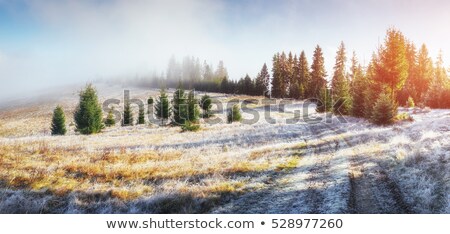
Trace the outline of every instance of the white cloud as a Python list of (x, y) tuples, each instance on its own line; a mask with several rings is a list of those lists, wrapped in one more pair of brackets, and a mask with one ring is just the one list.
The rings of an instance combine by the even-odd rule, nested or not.
[[(6, 48), (0, 43), (0, 50), (7, 54), (0, 62), (0, 79), (11, 78), (8, 84), (19, 86), (24, 83), (37, 88), (44, 88), (49, 84), (70, 83), (103, 77), (132, 76), (146, 74), (154, 70), (164, 71), (169, 57), (173, 54), (177, 56), (191, 55), (216, 63), (223, 59), (231, 77), (235, 79), (248, 74), (254, 77), (265, 61), (270, 66), (272, 55), (283, 50), (298, 53), (305, 49), (310, 65), (314, 47), (318, 44), (322, 46), (328, 75), (332, 75), (335, 51), (341, 40), (345, 42), (349, 57), (355, 49), (361, 62), (369, 61), (372, 52), (376, 47), (378, 39), (382, 40), (387, 27), (395, 23), (412, 40), (418, 43), (429, 42), (430, 53), (434, 58), (440, 46), (444, 46), (444, 56), (450, 55), (447, 43), (450, 33), (446, 27), (426, 32), (423, 25), (410, 22), (434, 22), (438, 19), (448, 19), (448, 14), (443, 9), (423, 20), (419, 16), (419, 10), (409, 10), (405, 13), (393, 6), (380, 19), (378, 9), (384, 8), (383, 4), (371, 2), (363, 4), (349, 1), (342, 5), (339, 1), (320, 2), (314, 1), (287, 1), (271, 5), (269, 9), (263, 2), (249, 3), (227, 3), (223, 1), (201, 0), (188, 0), (184, 1), (166, 0), (147, 1), (143, 0), (92, 0), (34, 0), (22, 2), (28, 10), (12, 9), (16, 18), (20, 19), (22, 14), (30, 14), (37, 33), (26, 37), (23, 44)], [(2, 7), (14, 8), (13, 2), (0, 0)], [(416, 9), (435, 9), (435, 7), (424, 8), (418, 5)], [(414, 13), (414, 17), (407, 14)]]

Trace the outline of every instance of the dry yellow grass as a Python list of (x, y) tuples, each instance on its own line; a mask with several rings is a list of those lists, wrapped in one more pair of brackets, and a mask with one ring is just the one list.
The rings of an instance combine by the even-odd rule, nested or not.
[(129, 200), (161, 193), (184, 193), (204, 197), (216, 194), (238, 192), (245, 186), (245, 177), (239, 178), (243, 174), (264, 172), (270, 170), (281, 170), (295, 167), (298, 162), (298, 156), (273, 157), (272, 151), (249, 152), (242, 157), (236, 158), (231, 154), (226, 152), (221, 155), (202, 155), (192, 156), (178, 150), (159, 152), (154, 150), (134, 151), (129, 151), (123, 148), (116, 150), (112, 150), (107, 147), (103, 150), (90, 152), (82, 148), (70, 147), (54, 147), (44, 140), (22, 143), (0, 144), (0, 176), (8, 188), (17, 189), (25, 189), (35, 191), (48, 191), (58, 195), (65, 195), (71, 192), (109, 192), (111, 196), (125, 200)]
[[(187, 132), (181, 133), (180, 128), (143, 125), (124, 127), (116, 126), (104, 129), (102, 133), (86, 136), (75, 133), (72, 116), (77, 100), (76, 94), (59, 102), (65, 110), (68, 133), (64, 136), (50, 136), (50, 124), (52, 112), (56, 103), (45, 103), (14, 108), (7, 110), (0, 110), (0, 189), (8, 192), (10, 188), (15, 191), (54, 195), (65, 201), (81, 202), (80, 207), (87, 202), (84, 198), (96, 194), (109, 198), (116, 198), (122, 201), (138, 202), (142, 199), (151, 199), (161, 197), (174, 198), (169, 207), (176, 206), (178, 200), (188, 199), (201, 200), (217, 199), (224, 195), (249, 191), (255, 188), (254, 178), (270, 173), (282, 173), (295, 167), (299, 162), (298, 148), (294, 150), (285, 146), (277, 147), (256, 146), (248, 148), (240, 146), (222, 144), (227, 138), (216, 139), (217, 136), (231, 136), (252, 130), (252, 126), (238, 124), (230, 125), (224, 123), (216, 125), (203, 124), (201, 132)], [(144, 98), (148, 97), (148, 91), (142, 91), (137, 97)], [(245, 98), (219, 95), (221, 99)], [(214, 116), (225, 119), (226, 112)], [(250, 107), (258, 107), (259, 103), (249, 103)]]

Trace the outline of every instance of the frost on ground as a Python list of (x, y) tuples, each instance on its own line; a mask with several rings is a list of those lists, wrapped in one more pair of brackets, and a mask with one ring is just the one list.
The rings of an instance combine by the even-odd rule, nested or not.
[[(233, 123), (203, 124), (200, 132), (182, 132), (178, 127), (161, 127), (153, 125), (108, 128), (101, 134), (86, 136), (75, 134), (71, 116), (77, 100), (76, 92), (67, 92), (59, 98), (36, 102), (28, 101), (16, 106), (10, 104), (0, 110), (0, 213), (450, 213), (450, 110), (400, 110), (409, 113), (416, 120), (383, 127), (372, 125), (365, 120), (349, 117), (343, 123), (337, 116), (324, 122), (325, 116), (314, 112), (314, 106), (303, 109), (303, 102), (288, 102), (282, 107), (264, 106), (254, 102), (247, 106), (254, 111), (243, 113), (244, 118), (252, 119), (255, 112), (262, 117), (266, 110), (271, 110), (271, 120), (261, 118), (253, 124)], [(66, 111), (69, 132), (67, 136), (55, 137), (48, 135), (52, 110), (56, 104), (62, 104)], [(101, 99), (122, 97), (120, 88), (100, 86), (99, 92)], [(156, 97), (158, 90), (131, 90), (131, 96), (145, 100), (150, 94)], [(246, 98), (219, 94), (210, 94), (223, 102)], [(215, 117), (225, 119), (225, 112), (216, 112)]]

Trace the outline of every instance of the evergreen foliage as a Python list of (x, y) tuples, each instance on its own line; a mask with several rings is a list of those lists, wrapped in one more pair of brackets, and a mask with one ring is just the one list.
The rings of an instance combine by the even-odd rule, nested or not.
[(123, 120), (122, 122), (123, 126), (133, 125), (134, 123), (134, 119), (132, 111), (130, 102), (129, 101), (125, 101), (124, 108), (123, 116)]
[(387, 35), (385, 40), (385, 44), (380, 48), (378, 57), (379, 61), (376, 65), (376, 75), (374, 76), (374, 80), (377, 84), (390, 92), (392, 98), (392, 102), (395, 102), (396, 98), (396, 92), (402, 89), (408, 76), (408, 72), (407, 49), (406, 39), (401, 32), (392, 28), (387, 31)]
[(182, 125), (181, 124), (181, 128), (183, 132), (188, 131), (195, 131), (193, 132), (200, 130), (200, 125), (198, 123), (194, 123), (188, 120)]
[(325, 68), (324, 59), (321, 47), (317, 45), (314, 52), (312, 65), (311, 68), (311, 78), (309, 84), (308, 91), (309, 89), (309, 95), (311, 98), (315, 98), (319, 97), (319, 94), (324, 87), (325, 89), (327, 82), (325, 78), (326, 78), (326, 73)]
[(104, 127), (103, 120), (103, 116), (101, 107), (98, 101), (97, 93), (94, 87), (89, 83), (85, 88), (85, 89), (80, 92), (79, 97), (79, 103), (76, 108), (74, 114), (74, 118), (76, 127), (76, 131), (80, 132), (82, 134), (90, 134), (99, 133)]
[(193, 90), (191, 90), (188, 95), (187, 103), (188, 107), (188, 122), (195, 124), (199, 122), (199, 117), (200, 113), (198, 101), (195, 97), (195, 91)]
[(259, 96), (260, 95), (268, 97), (269, 96), (270, 88), (270, 75), (268, 71), (266, 63), (265, 62), (261, 70), (258, 74), (255, 80), (255, 95)]
[(114, 126), (115, 124), (115, 119), (113, 114), (114, 108), (111, 108), (108, 113), (107, 116), (106, 121), (105, 119), (105, 124), (107, 127)]
[(140, 105), (139, 107), (138, 120), (138, 124), (145, 124), (145, 116), (144, 109), (144, 105)]
[(378, 98), (374, 106), (371, 118), (371, 121), (376, 124), (380, 125), (384, 125), (393, 123), (395, 118), (397, 114), (397, 109), (393, 102), (391, 97), (388, 93), (384, 92), (378, 97)]
[(211, 98), (207, 95), (206, 94), (201, 98), (200, 103), (200, 107), (202, 108), (203, 112), (203, 118), (209, 118), (211, 115), (210, 111), (212, 106), (212, 102)]
[(180, 83), (176, 91), (174, 92), (173, 97), (173, 110), (172, 108), (173, 116), (172, 123), (175, 125), (183, 125), (188, 118), (188, 111), (187, 100), (185, 92)]
[(343, 114), (345, 115), (350, 113), (351, 109), (351, 102), (349, 86), (348, 80), (346, 74), (345, 68), (346, 60), (346, 56), (345, 47), (342, 41), (337, 53), (336, 58), (336, 62), (334, 68), (334, 72), (331, 84), (333, 105), (333, 112), (337, 114)]
[(161, 120), (161, 125), (164, 125), (164, 121), (168, 119), (170, 115), (169, 99), (164, 89), (161, 89), (160, 91), (160, 95), (156, 101), (155, 105), (156, 117), (157, 118)]
[(356, 117), (364, 117), (365, 103), (365, 94), (368, 84), (363, 73), (362, 66), (358, 63), (355, 52), (352, 57), (351, 74), (350, 74), (352, 78), (351, 83), (351, 95), (352, 103), (351, 114)]
[(227, 115), (227, 119), (228, 123), (237, 122), (241, 121), (242, 117), (240, 112), (240, 108), (238, 104), (236, 104), (232, 106), (231, 111), (230, 109)]
[(65, 115), (63, 110), (61, 106), (58, 105), (54, 110), (52, 119), (51, 130), (51, 134), (54, 135), (65, 135), (67, 131), (66, 129), (65, 122)]
[(319, 96), (317, 104), (316, 111), (320, 113), (332, 111), (332, 98), (330, 94), (330, 90), (326, 88), (322, 88), (319, 93)]

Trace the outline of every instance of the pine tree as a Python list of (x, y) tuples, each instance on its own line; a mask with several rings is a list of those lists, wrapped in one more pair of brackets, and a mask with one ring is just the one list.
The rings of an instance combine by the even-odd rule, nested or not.
[(132, 112), (131, 105), (129, 101), (125, 101), (124, 107), (123, 118), (123, 123), (122, 121), (123, 126), (133, 125), (134, 121), (133, 113)]
[(91, 84), (88, 84), (85, 89), (80, 92), (79, 97), (80, 97), (78, 106), (76, 108), (74, 114), (74, 118), (76, 127), (76, 131), (80, 132), (82, 134), (91, 134), (100, 132), (104, 128), (102, 116), (103, 116), (101, 106), (98, 101), (97, 92)]
[(245, 86), (245, 82), (244, 78), (240, 78), (238, 82), (237, 83), (237, 93), (240, 94), (245, 94), (247, 90), (246, 90)]
[(292, 74), (291, 70), (292, 62), (293, 64), (292, 54), (290, 53), (289, 59), (283, 51), (279, 59), (279, 64), (278, 64), (280, 71), (280, 77), (281, 81), (280, 90), (280, 98), (284, 98), (288, 96), (288, 89)]
[(209, 118), (211, 115), (210, 111), (212, 106), (212, 101), (210, 97), (209, 96), (205, 94), (206, 95), (202, 96), (200, 103), (200, 105), (203, 111), (203, 118)]
[(358, 62), (354, 51), (351, 61), (352, 62), (351, 69), (351, 75), (350, 73), (351, 81), (351, 89), (352, 103), (351, 114), (356, 117), (364, 117), (365, 99), (365, 91), (368, 85), (365, 78), (361, 65)]
[(215, 75), (214, 73), (216, 79), (220, 80), (224, 78), (224, 77), (228, 77), (227, 69), (225, 67), (223, 61), (219, 61), (216, 72), (215, 71)]
[(406, 45), (406, 58), (408, 65), (408, 75), (405, 81), (405, 85), (401, 88), (397, 94), (396, 98), (397, 102), (402, 103), (406, 103), (409, 96), (411, 96), (417, 100), (418, 94), (415, 83), (419, 80), (418, 67), (418, 59), (416, 50), (416, 46), (411, 42), (407, 42)]
[(291, 77), (291, 65), (289, 60), (284, 52), (282, 52), (282, 54), (277, 53), (273, 58), (273, 67), (272, 69), (273, 75), (271, 95), (275, 98), (282, 98), (287, 97), (287, 90)]
[(351, 107), (351, 100), (350, 96), (348, 80), (347, 78), (345, 69), (346, 57), (345, 47), (342, 41), (337, 52), (336, 58), (336, 62), (334, 68), (334, 73), (332, 78), (331, 87), (332, 91), (333, 107), (333, 112), (337, 114), (343, 114), (345, 115), (350, 113)]
[(173, 97), (173, 110), (172, 108), (173, 116), (173, 121), (172, 119), (173, 124), (178, 125), (183, 125), (188, 118), (188, 113), (187, 100), (184, 89), (182, 87), (180, 83), (176, 91), (174, 92)]
[(194, 123), (194, 124), (199, 122), (199, 118), (200, 112), (199, 108), (198, 101), (195, 97), (195, 92), (192, 90), (191, 90), (188, 95), (187, 103), (188, 107), (188, 118), (187, 120), (192, 123)]
[(311, 80), (311, 74), (309, 69), (308, 60), (305, 55), (305, 51), (302, 51), (298, 60), (298, 80), (300, 88), (300, 98), (306, 98), (310, 97), (310, 93), (308, 89), (309, 84)]
[(393, 123), (394, 119), (396, 116), (397, 111), (393, 101), (389, 94), (385, 92), (383, 92), (378, 98), (374, 106), (373, 111), (371, 118), (371, 121), (376, 124), (383, 125), (389, 124)]
[[(286, 63), (286, 69), (284, 78), (285, 88), (286, 89), (285, 94), (287, 97), (291, 97), (292, 98), (289, 92), (291, 90), (291, 86), (294, 82), (295, 84), (295, 72), (294, 74), (295, 69), (294, 69), (297, 62), (297, 60), (296, 56), (293, 56), (292, 52), (289, 52), (288, 55)], [(292, 89), (296, 89), (294, 86)]]
[(160, 119), (161, 121), (161, 125), (164, 125), (164, 121), (168, 119), (170, 114), (169, 100), (167, 95), (164, 89), (163, 88), (160, 90), (160, 94), (159, 98), (156, 101), (155, 106), (156, 118)]
[(372, 58), (367, 68), (366, 75), (365, 84), (365, 88), (363, 93), (364, 99), (364, 117), (368, 119), (370, 119), (372, 115), (373, 108), (378, 97), (378, 96), (382, 91), (383, 87), (379, 85), (375, 82), (375, 78), (377, 75), (376, 69), (377, 65), (379, 62), (378, 56), (374, 53), (373, 52)]
[(436, 63), (434, 75), (432, 81), (428, 90), (426, 94), (425, 99), (426, 104), (432, 108), (442, 108), (449, 107), (448, 102), (450, 101), (446, 99), (449, 95), (448, 93), (450, 90), (450, 82), (448, 79), (447, 73), (443, 65), (442, 52), (440, 50)]
[(264, 84), (264, 96), (269, 97), (270, 95), (271, 80), (269, 72), (267, 68), (267, 66), (265, 62), (264, 64), (260, 74), (263, 78)]
[(115, 119), (113, 114), (114, 108), (111, 108), (108, 113), (107, 117), (105, 121), (105, 125), (108, 127), (116, 125), (115, 124)]
[(227, 117), (227, 119), (228, 123), (237, 122), (241, 121), (242, 117), (240, 112), (240, 108), (238, 104), (236, 104), (232, 106), (231, 110), (229, 110)]
[(407, 46), (405, 38), (401, 32), (395, 29), (389, 29), (385, 40), (385, 44), (380, 48), (379, 55), (379, 63), (377, 63), (376, 70), (377, 75), (374, 77), (376, 83), (386, 89), (390, 92), (391, 99), (394, 103), (396, 99), (396, 92), (402, 89), (408, 76)]
[(242, 89), (242, 94), (250, 95), (254, 95), (255, 93), (255, 91), (254, 84), (251, 78), (247, 73), (246, 76), (245, 75)]
[(322, 49), (317, 45), (314, 52), (313, 58), (313, 62), (311, 68), (311, 79), (309, 83), (309, 87), (308, 88), (310, 95), (311, 98), (315, 98), (319, 97), (319, 92), (325, 87), (326, 87), (327, 82), (325, 78), (326, 76), (323, 53), (322, 54)]
[(299, 83), (298, 80), (293, 80), (291, 84), (290, 83), (290, 87), (289, 94), (290, 98), (296, 99), (300, 99), (302, 96), (302, 88)]
[(316, 107), (316, 112), (322, 113), (331, 111), (333, 106), (332, 105), (332, 98), (330, 94), (330, 90), (327, 88), (325, 87), (320, 90), (318, 100), (319, 98), (319, 100)]
[(65, 135), (67, 131), (66, 132), (65, 121), (65, 115), (63, 110), (61, 106), (58, 105), (54, 110), (53, 115), (51, 127), (51, 134), (54, 135)]
[(270, 79), (270, 75), (267, 69), (266, 63), (265, 62), (261, 70), (258, 74), (255, 80), (255, 95), (259, 95), (268, 96)]
[(433, 78), (433, 62), (431, 58), (430, 58), (428, 54), (428, 50), (425, 44), (424, 43), (419, 51), (417, 65), (417, 75), (416, 79), (412, 80), (411, 82), (416, 92), (416, 96), (415, 97), (413, 96), (414, 100), (422, 102), (424, 99), (424, 97), (429, 86)]
[(205, 60), (203, 66), (203, 72), (202, 76), (204, 81), (212, 81), (214, 77), (213, 73), (212, 69), (213, 71), (212, 65), (207, 64)]
[(281, 72), (280, 64), (281, 64), (280, 58), (280, 54), (278, 53), (273, 56), (273, 57), (272, 78), (273, 76), (272, 85), (271, 96), (275, 98), (279, 98), (282, 97), (283, 93), (283, 80)]
[(358, 61), (357, 56), (355, 51), (353, 51), (351, 60), (351, 64), (349, 77), (349, 81), (351, 89), (352, 89), (353, 83), (356, 78), (358, 72), (358, 68), (360, 65)]
[(139, 108), (138, 123), (139, 124), (145, 124), (145, 116), (144, 109), (144, 105), (140, 105)]
[(297, 70), (298, 78), (297, 76), (298, 82), (298, 84), (300, 88), (300, 98), (308, 98), (309, 96), (309, 92), (307, 88), (311, 78), (310, 77), (310, 71), (307, 59), (304, 51), (302, 51), (299, 58), (297, 67), (298, 71)]
[(229, 86), (230, 86), (228, 80), (228, 78), (226, 77), (224, 77), (221, 82), (220, 87), (220, 91), (223, 93), (232, 93), (232, 92)]

